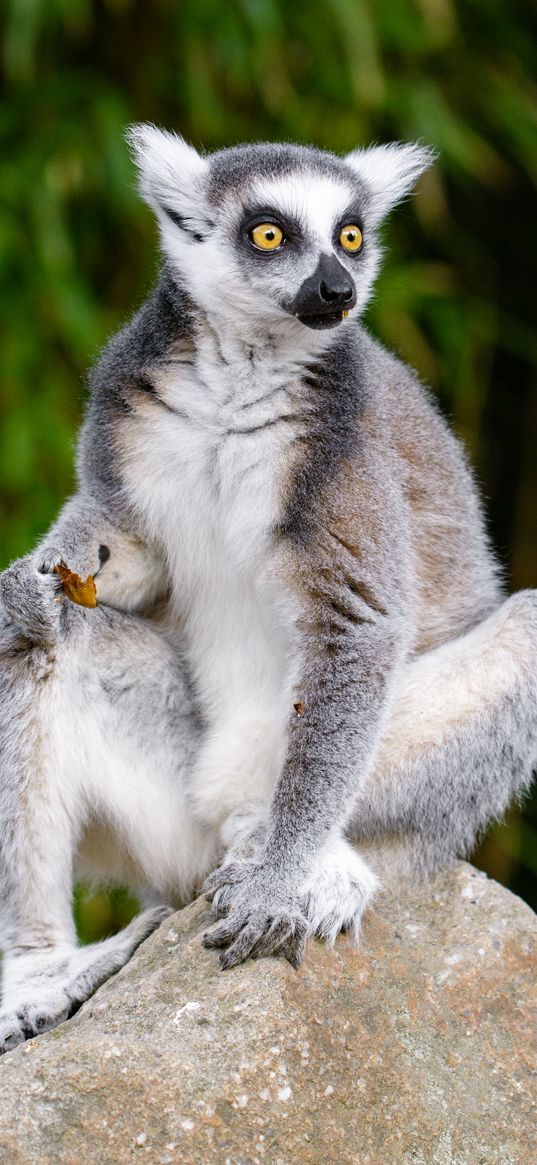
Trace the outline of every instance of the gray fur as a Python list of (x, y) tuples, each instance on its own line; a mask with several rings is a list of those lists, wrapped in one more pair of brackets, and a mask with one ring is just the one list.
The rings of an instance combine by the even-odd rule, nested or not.
[[(36, 551), (11, 566), (0, 579), (0, 922), (5, 964), (0, 1052), (62, 1020), (127, 958), (162, 915), (153, 913), (97, 947), (77, 949), (71, 914), (72, 875), (127, 883), (146, 901), (182, 904), (204, 885), (219, 923), (205, 938), (227, 968), (247, 958), (279, 952), (298, 966), (308, 934), (332, 941), (342, 927), (355, 932), (375, 888), (375, 875), (348, 839), (364, 846), (381, 875), (385, 841), (400, 843), (415, 866), (428, 868), (470, 848), (479, 831), (527, 787), (537, 758), (537, 600), (533, 591), (504, 600), (472, 476), (460, 448), (412, 372), (369, 337), (358, 320), (378, 265), (377, 224), (428, 161), (419, 147), (382, 147), (342, 159), (300, 146), (247, 146), (202, 158), (175, 137), (144, 126), (132, 132), (143, 190), (160, 223), (165, 264), (155, 293), (105, 350), (95, 370), (78, 452), (78, 489)], [(356, 289), (357, 307), (319, 333), (295, 318), (292, 305), (313, 294), (332, 251)], [(53, 568), (59, 562), (97, 582), (98, 608), (77, 608), (63, 595)], [(289, 234), (280, 253), (257, 253), (248, 232), (252, 215), (273, 212)], [(359, 222), (365, 245), (356, 256), (342, 251), (338, 232), (347, 221)]]
[[(314, 147), (292, 145), (284, 143), (257, 143), (248, 145), (241, 145), (216, 152), (210, 156), (210, 179), (207, 198), (212, 206), (219, 207), (227, 196), (238, 189), (243, 193), (254, 179), (286, 176), (316, 173), (333, 177), (337, 180), (352, 179), (353, 175), (344, 161), (338, 156)], [(362, 185), (360, 192), (363, 198), (367, 195)]]

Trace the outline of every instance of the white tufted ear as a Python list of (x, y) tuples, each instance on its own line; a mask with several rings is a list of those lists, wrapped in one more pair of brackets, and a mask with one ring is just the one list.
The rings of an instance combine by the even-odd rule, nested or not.
[(433, 150), (419, 144), (392, 143), (363, 149), (356, 149), (346, 156), (345, 160), (364, 183), (371, 195), (370, 216), (374, 224), (381, 221), (392, 208), (409, 193), (420, 174), (430, 167), (436, 156)]
[(162, 130), (151, 124), (140, 124), (130, 127), (126, 135), (139, 173), (139, 188), (145, 200), (154, 210), (167, 212), (170, 216), (176, 215), (178, 219), (195, 217), (200, 208), (200, 203), (209, 166), (207, 159), (203, 157), (177, 134)]

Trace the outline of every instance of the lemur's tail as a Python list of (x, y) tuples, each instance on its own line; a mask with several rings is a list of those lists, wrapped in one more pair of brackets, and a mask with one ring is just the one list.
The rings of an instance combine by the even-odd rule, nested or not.
[(401, 677), (391, 717), (371, 777), (358, 806), (350, 830), (353, 839), (379, 840), (388, 836), (404, 840), (420, 865), (430, 867), (470, 852), (478, 836), (492, 819), (500, 818), (513, 798), (520, 797), (528, 788), (537, 765), (537, 591), (523, 591), (507, 599), (497, 611), (465, 635), (408, 663)]

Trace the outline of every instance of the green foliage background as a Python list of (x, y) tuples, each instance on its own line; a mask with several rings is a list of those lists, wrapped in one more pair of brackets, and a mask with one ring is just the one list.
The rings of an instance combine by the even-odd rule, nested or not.
[[(4, 0), (0, 9), (3, 88), (0, 116), (1, 181), (0, 190), (1, 317), (0, 566), (29, 549), (73, 486), (73, 443), (83, 404), (85, 371), (105, 339), (145, 295), (156, 273), (155, 234), (149, 212), (139, 203), (123, 134), (131, 120), (149, 120), (179, 130), (197, 146), (209, 149), (255, 138), (303, 140), (341, 152), (373, 140), (421, 139), (439, 149), (439, 164), (420, 182), (419, 195), (396, 213), (385, 234), (390, 253), (369, 316), (370, 327), (426, 377), (469, 448), (487, 497), (491, 531), (512, 589), (537, 584), (537, 430), (535, 280), (536, 239), (537, 107), (534, 81), (536, 9), (520, 0), (224, 0)], [(537, 905), (536, 799), (489, 833), (475, 860)], [(124, 918), (130, 907), (121, 896), (92, 898), (81, 891), (78, 899), (82, 933), (91, 938)]]

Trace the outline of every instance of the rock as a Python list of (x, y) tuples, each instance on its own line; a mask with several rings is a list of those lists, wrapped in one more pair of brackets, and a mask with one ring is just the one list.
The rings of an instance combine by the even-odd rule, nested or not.
[(120, 1165), (127, 1163), (199, 1165), (528, 1165), (536, 1159), (531, 1146), (536, 1123), (531, 1078), (535, 999), (531, 950), (537, 929), (536, 918), (524, 903), (468, 865), (462, 863), (415, 887), (405, 881), (383, 893), (366, 921), (360, 950), (341, 937), (333, 953), (312, 942), (299, 973), (280, 960), (264, 960), (221, 974), (214, 955), (203, 950), (198, 937), (210, 919), (201, 900), (164, 923), (123, 970), (94, 996), (71, 1021), (0, 1060), (0, 1161), (16, 1165)]

